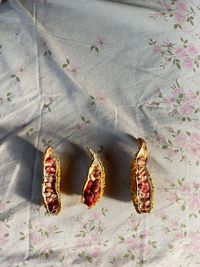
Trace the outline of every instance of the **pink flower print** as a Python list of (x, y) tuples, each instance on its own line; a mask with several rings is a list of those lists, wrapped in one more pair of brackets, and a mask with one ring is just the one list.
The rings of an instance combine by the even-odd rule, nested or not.
[(187, 48), (187, 50), (191, 55), (196, 56), (198, 54), (198, 50), (195, 46), (194, 44), (189, 44)]
[(176, 5), (176, 9), (180, 11), (180, 12), (184, 12), (187, 11), (187, 5), (180, 0), (177, 0)]
[(165, 41), (163, 41), (163, 45), (168, 47), (172, 47), (173, 45), (173, 43), (168, 39)]
[(49, 235), (53, 234), (55, 231), (54, 227), (50, 225), (47, 227), (47, 231)]
[(185, 193), (189, 193), (191, 189), (190, 186), (190, 184), (188, 183), (184, 183), (181, 188), (181, 192)]
[(194, 210), (198, 210), (200, 207), (200, 195), (199, 194), (197, 195), (192, 195), (189, 200), (189, 207)]
[(96, 234), (92, 234), (91, 237), (91, 243), (93, 244), (97, 242), (98, 240), (97, 235)]
[(161, 210), (157, 211), (155, 215), (157, 217), (161, 219), (161, 220), (165, 220), (167, 217), (167, 216), (162, 208)]
[(126, 245), (127, 245), (127, 249), (134, 250), (138, 249), (140, 246), (140, 242), (134, 238), (132, 237), (129, 238), (129, 239), (125, 241)]
[(34, 232), (32, 233), (30, 233), (30, 242), (32, 246), (33, 244), (33, 246), (40, 243), (42, 240), (41, 234), (40, 236), (38, 233)]
[(25, 68), (25, 65), (21, 64), (23, 65), (17, 67), (18, 69), (18, 71), (16, 71), (21, 73), (24, 72)]
[(100, 248), (96, 247), (95, 247), (93, 251), (89, 254), (92, 254), (90, 255), (96, 258), (100, 257), (101, 256), (101, 252)]
[(129, 222), (130, 226), (132, 229), (136, 229), (136, 228), (138, 224), (138, 223), (135, 218), (131, 218)]
[(105, 95), (101, 94), (99, 94), (96, 96), (96, 100), (103, 101), (107, 100), (106, 99)]
[(187, 11), (187, 5), (184, 3), (178, 0), (176, 3), (177, 7), (177, 9), (181, 10), (182, 11)]
[(189, 70), (192, 69), (193, 65), (192, 59), (188, 57), (185, 57), (183, 62), (183, 66), (187, 69)]
[(46, 40), (42, 40), (41, 38), (40, 43), (41, 45), (45, 47), (48, 45), (47, 41)]
[(71, 71), (73, 73), (77, 73), (77, 68), (72, 66)]
[(167, 97), (169, 98), (165, 98), (164, 102), (167, 104), (173, 104), (174, 103), (176, 99), (173, 97)]
[(171, 8), (171, 6), (168, 2), (167, 4), (166, 1), (159, 1), (158, 3), (164, 8), (168, 10), (172, 9)]
[(191, 103), (187, 102), (183, 104), (180, 108), (181, 113), (184, 115), (190, 115), (193, 109), (193, 106), (192, 108)]
[(178, 12), (175, 12), (174, 17), (177, 23), (179, 23), (179, 24), (185, 21), (185, 17), (180, 11), (176, 11)]
[(160, 46), (157, 45), (153, 47), (153, 52), (156, 53), (161, 53), (162, 51)]
[(96, 212), (92, 213), (91, 218), (91, 219), (96, 220), (98, 219), (98, 215)]
[(164, 57), (164, 63), (169, 64), (170, 64), (170, 63), (172, 59), (167, 57)]
[(196, 190), (200, 189), (200, 184), (194, 182), (193, 185)]
[(183, 134), (181, 134), (177, 135), (174, 139), (174, 142), (177, 146), (182, 147), (184, 147), (187, 142), (187, 136)]
[(184, 238), (184, 233), (180, 231), (177, 231), (175, 235), (175, 240), (182, 239)]
[(170, 220), (170, 227), (177, 228), (175, 229), (179, 228), (179, 223), (177, 219), (175, 218), (174, 218)]
[(97, 43), (100, 47), (101, 48), (105, 43), (106, 42), (102, 39), (104, 38), (99, 37), (98, 39), (97, 37)]
[(192, 243), (191, 246), (193, 253), (200, 253), (200, 244), (199, 239), (196, 243)]
[(0, 235), (0, 247), (1, 247), (7, 243), (8, 242), (3, 236), (1, 237)]
[(200, 156), (200, 145), (198, 145), (194, 143), (189, 146), (190, 152), (192, 155), (193, 156), (199, 158)]
[(200, 145), (200, 135), (195, 133), (192, 133), (190, 137), (193, 144), (194, 142), (197, 146), (197, 144)]
[(169, 200), (171, 204), (173, 204), (177, 202), (178, 198), (176, 192), (171, 192), (173, 193), (170, 193), (168, 200)]
[(185, 57), (186, 53), (185, 49), (182, 47), (177, 47), (176, 49), (176, 53), (177, 57), (181, 57), (181, 58)]
[(142, 231), (141, 234), (140, 234), (143, 239), (147, 238), (151, 233), (149, 230), (146, 229)]
[(159, 144), (163, 144), (165, 142), (165, 138), (163, 134), (157, 134), (156, 136), (156, 140)]
[(168, 157), (173, 158), (175, 155), (176, 157), (177, 151), (177, 150), (171, 147), (168, 147), (167, 152)]
[(41, 244), (43, 246), (41, 246), (43, 251), (47, 251), (51, 249), (52, 249), (53, 245), (49, 240), (47, 240)]
[(86, 125), (82, 123), (79, 123), (75, 124), (76, 125), (72, 128), (76, 131), (79, 131), (84, 129), (86, 126)]
[(0, 211), (2, 211), (5, 207), (6, 205), (2, 203), (0, 203)]
[(191, 189), (191, 187), (189, 183), (187, 182), (185, 182), (182, 186), (180, 190), (181, 190), (182, 193), (189, 193)]

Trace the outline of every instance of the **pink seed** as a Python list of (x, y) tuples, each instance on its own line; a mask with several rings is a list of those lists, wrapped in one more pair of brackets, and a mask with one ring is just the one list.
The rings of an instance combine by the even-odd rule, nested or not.
[(45, 167), (46, 174), (47, 172), (49, 174), (51, 171), (51, 167)]
[(145, 193), (147, 193), (149, 191), (149, 187), (148, 183), (143, 183), (140, 190)]
[(53, 189), (49, 188), (47, 188), (46, 187), (45, 192), (54, 192)]
[(149, 206), (150, 205), (150, 201), (148, 199), (145, 203), (145, 206)]
[(56, 169), (55, 168), (51, 168), (51, 172), (54, 173), (56, 172)]
[(94, 200), (92, 196), (88, 195), (86, 195), (85, 198), (85, 203), (89, 206), (91, 206), (93, 204)]
[(45, 182), (45, 186), (48, 188), (51, 188), (52, 186), (52, 184), (47, 182), (46, 184)]
[(87, 184), (87, 187), (91, 188), (89, 187), (91, 187), (93, 183), (92, 180), (89, 180)]
[(47, 179), (48, 182), (51, 183), (53, 182), (55, 177), (53, 176), (48, 176)]
[(100, 193), (99, 192), (95, 192), (94, 195), (95, 199), (97, 199), (99, 197)]
[(54, 200), (50, 197), (48, 197), (47, 199), (46, 197), (46, 201), (49, 203), (53, 201)]

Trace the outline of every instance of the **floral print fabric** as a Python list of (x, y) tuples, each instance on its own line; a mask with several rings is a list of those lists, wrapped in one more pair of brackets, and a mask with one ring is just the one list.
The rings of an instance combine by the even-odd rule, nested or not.
[[(73, 1), (53, 0), (19, 1), (11, 0), (0, 5), (0, 167), (0, 266), (7, 267), (28, 266), (63, 267), (80, 266), (127, 266), (167, 267), (171, 265), (177, 267), (196, 266), (200, 265), (200, 233), (199, 229), (200, 199), (199, 169), (200, 163), (200, 36), (199, 26), (200, 20), (200, 4), (198, 0), (119, 1), (81, 0)], [(140, 136), (147, 141), (149, 152), (148, 168), (154, 180), (155, 190), (154, 210), (150, 214), (140, 215), (136, 213), (130, 197), (130, 163), (136, 151), (136, 140)], [(61, 174), (62, 212), (57, 216), (51, 216), (46, 213), (41, 198), (42, 166), (42, 153), (49, 145), (53, 146), (61, 159)], [(104, 197), (92, 210), (80, 203), (82, 188), (87, 174), (89, 159), (86, 148), (91, 147), (97, 151), (105, 165), (106, 175), (106, 188)]]

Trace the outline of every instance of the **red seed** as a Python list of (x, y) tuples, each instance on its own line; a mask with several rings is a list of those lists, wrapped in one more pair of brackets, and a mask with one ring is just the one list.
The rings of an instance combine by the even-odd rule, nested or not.
[(52, 167), (51, 170), (52, 173), (55, 173), (56, 171), (56, 169)]
[(92, 183), (95, 185), (101, 186), (100, 185), (101, 182), (100, 179), (97, 179)]
[(53, 189), (49, 188), (45, 188), (45, 192), (51, 192), (49, 193), (54, 192)]
[(45, 186), (48, 188), (51, 188), (52, 186), (52, 184), (47, 182), (46, 184), (45, 182)]
[(45, 167), (46, 174), (47, 172), (49, 174), (51, 171), (51, 167)]
[(89, 180), (87, 184), (87, 187), (91, 188), (89, 187), (91, 187), (93, 183), (92, 180)]
[(85, 192), (86, 194), (90, 193), (91, 189), (88, 187), (86, 187)]
[(96, 185), (94, 184), (91, 189), (93, 192), (98, 192), (99, 190), (99, 185)]
[(53, 159), (49, 157), (49, 158), (46, 159), (45, 164), (47, 166), (51, 166), (54, 162), (54, 160)]
[(88, 195), (86, 195), (85, 198), (85, 204), (86, 202), (87, 206), (91, 206), (94, 202), (94, 198), (92, 196)]
[(95, 192), (94, 194), (94, 198), (97, 199), (98, 199), (98, 198), (100, 194), (99, 192)]
[(147, 193), (149, 191), (149, 187), (148, 183), (143, 183), (140, 190), (145, 193)]
[(58, 197), (57, 196), (56, 194), (52, 194), (51, 196), (54, 200)]
[(141, 199), (148, 199), (150, 195), (149, 193), (145, 193), (140, 191), (138, 194)]
[(150, 205), (150, 200), (146, 200), (148, 201), (145, 201), (145, 205), (146, 207)]

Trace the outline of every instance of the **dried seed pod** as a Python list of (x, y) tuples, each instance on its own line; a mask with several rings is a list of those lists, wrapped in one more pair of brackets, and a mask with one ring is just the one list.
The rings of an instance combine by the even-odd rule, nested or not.
[(154, 188), (153, 184), (152, 179), (147, 169), (147, 166), (148, 154), (146, 142), (141, 138), (139, 138), (138, 141), (139, 150), (137, 152), (132, 162), (131, 167), (131, 197), (136, 209), (138, 213), (150, 213), (150, 212), (153, 207), (153, 198)]
[(88, 206), (89, 208), (93, 207), (102, 196), (104, 192), (105, 182), (105, 173), (103, 165), (97, 153), (95, 152), (91, 149), (89, 149), (90, 152), (92, 156), (92, 163), (89, 169), (89, 170), (86, 182), (83, 189), (82, 198), (82, 202)]
[(43, 165), (43, 175), (42, 194), (44, 203), (48, 213), (53, 214), (58, 214), (61, 208), (60, 193), (60, 162), (58, 157), (55, 153), (54, 149), (50, 147), (48, 147), (45, 152), (44, 154)]

